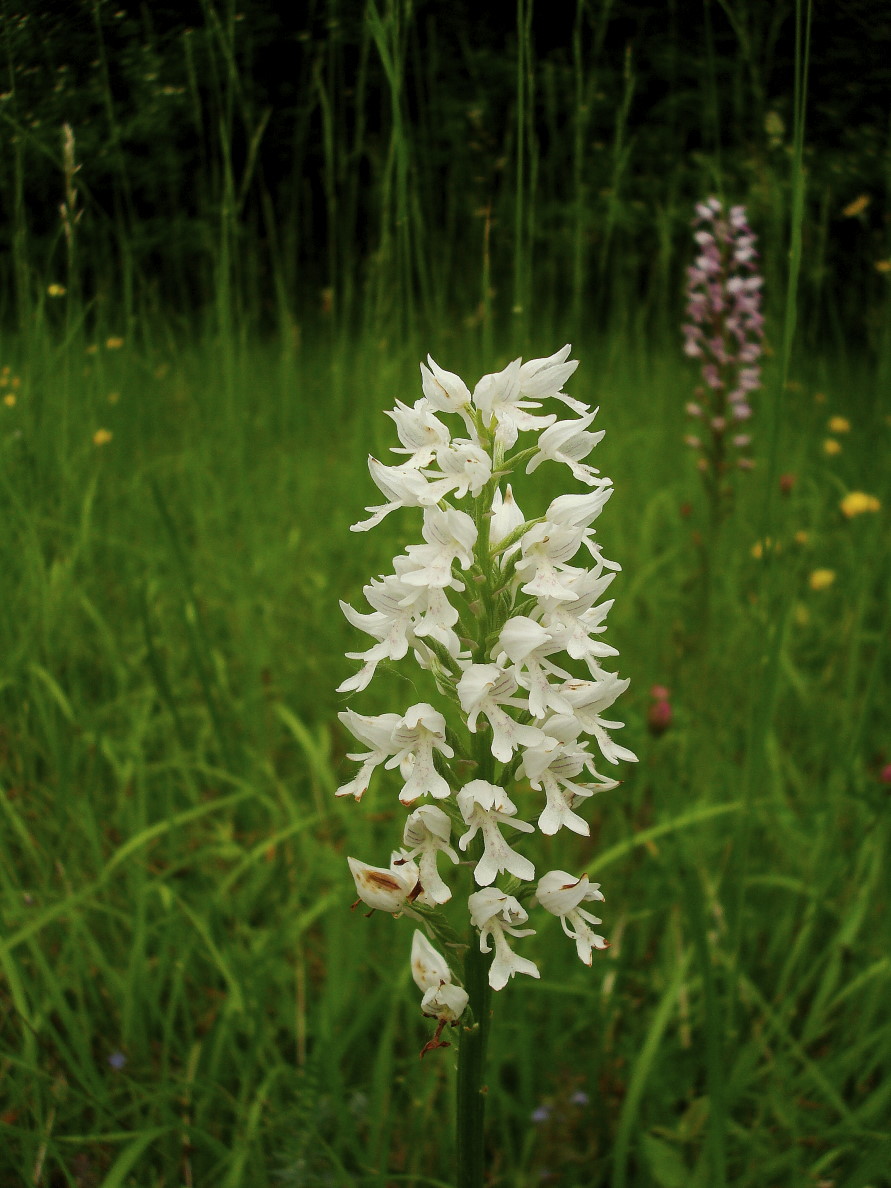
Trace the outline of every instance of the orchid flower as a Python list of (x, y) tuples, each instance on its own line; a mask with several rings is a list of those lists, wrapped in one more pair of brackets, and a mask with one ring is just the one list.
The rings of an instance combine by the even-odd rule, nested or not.
[[(398, 466), (369, 458), (370, 477), (384, 498), (353, 531), (370, 531), (394, 510), (417, 509), (422, 535), (392, 559), (392, 569), (362, 588), (368, 611), (340, 602), (349, 625), (371, 639), (369, 648), (347, 654), (360, 665), (339, 687), (346, 696), (364, 692), (383, 665), (416, 662), (413, 704), (397, 713), (366, 715), (345, 707), (338, 718), (361, 745), (347, 757), (359, 767), (336, 791), (341, 798), (380, 797), (389, 782), (393, 790), (385, 811), (405, 805), (400, 846), (383, 867), (348, 859), (360, 901), (370, 909), (416, 920), (411, 963), (424, 1015), (437, 1020), (437, 1033), (424, 1050), (441, 1046), (440, 1032), (468, 1012), (479, 1022), (487, 1009), (479, 994), (502, 990), (518, 974), (539, 978), (536, 962), (520, 951), (536, 931), (529, 925), (529, 910), (557, 916), (586, 965), (607, 943), (594, 929), (601, 923), (583, 905), (602, 900), (598, 885), (558, 870), (536, 877), (535, 839), (565, 830), (590, 837), (589, 810), (596, 794), (618, 786), (595, 765), (633, 762), (636, 756), (612, 737), (622, 724), (605, 716), (629, 683), (602, 666), (618, 652), (603, 639), (612, 598), (606, 599), (620, 567), (603, 556), (595, 525), (614, 492), (610, 481), (585, 461), (604, 434), (591, 428), (597, 411), (562, 390), (577, 368), (568, 346), (545, 358), (513, 361), (470, 386), (429, 357), (421, 367), (422, 396), (412, 404), (398, 401), (389, 414), (396, 428)], [(508, 480), (544, 466), (560, 467), (584, 489), (563, 492), (527, 519)], [(739, 328), (750, 325), (757, 287), (741, 283), (728, 294)], [(758, 376), (752, 351), (736, 377), (738, 409)], [(716, 276), (714, 254), (703, 240), (701, 273)], [(466, 903), (469, 942), (462, 944), (455, 929)], [(710, 307), (697, 299), (697, 318)], [(720, 369), (718, 346), (709, 362)]]

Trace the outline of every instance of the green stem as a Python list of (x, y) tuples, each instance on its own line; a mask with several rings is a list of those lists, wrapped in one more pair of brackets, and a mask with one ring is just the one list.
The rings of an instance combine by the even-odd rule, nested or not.
[(471, 926), (465, 966), (465, 988), (468, 993), (473, 1022), (462, 1029), (458, 1049), (457, 1100), (457, 1188), (482, 1188), (485, 1165), (485, 1150), (484, 1139), (486, 1088), (484, 1081), (490, 1014), (491, 991), (488, 982), (489, 956), (480, 952), (478, 931)]

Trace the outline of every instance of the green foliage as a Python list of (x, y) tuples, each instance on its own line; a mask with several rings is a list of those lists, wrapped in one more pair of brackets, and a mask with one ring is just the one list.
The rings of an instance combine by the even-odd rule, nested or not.
[[(355, 641), (335, 606), (385, 565), (408, 521), (358, 537), (347, 526), (373, 494), (363, 466), (396, 383), (412, 398), (417, 350), (386, 357), (359, 343), (344, 357), (258, 346), (221, 354), (211, 341), (179, 349), (60, 345), (50, 334), (32, 357), (11, 339), (3, 420), (2, 772), (0, 776), (4, 1102), (0, 1178), (78, 1184), (446, 1183), (449, 1175), (453, 1067), (448, 1050), (416, 1060), (426, 1035), (407, 972), (408, 927), (351, 913), (346, 853), (384, 862), (393, 832), (385, 782), (359, 810), (332, 797), (347, 768), (334, 691)], [(687, 374), (672, 352), (632, 353), (617, 341), (578, 345), (580, 395), (603, 405), (599, 464), (618, 481), (603, 545), (624, 564), (610, 623), (631, 678), (627, 731), (643, 762), (602, 805), (594, 839), (549, 840), (554, 865), (588, 870), (604, 883), (611, 953), (586, 970), (556, 926), (529, 940), (544, 980), (496, 995), (489, 1084), (493, 1181), (532, 1185), (545, 1167), (564, 1185), (804, 1182), (810, 1176), (854, 1181), (887, 1137), (888, 986), (885, 787), (879, 771), (888, 760), (886, 511), (845, 519), (838, 502), (852, 488), (891, 498), (873, 443), (888, 432), (869, 372), (796, 365), (776, 449), (797, 482), (771, 509), (772, 551), (755, 558), (768, 471), (754, 470), (718, 546), (708, 635), (699, 619), (694, 534), (705, 523), (694, 471), (680, 445)], [(675, 721), (661, 737), (646, 734), (649, 686), (669, 684)], [(828, 417), (844, 408), (851, 426), (836, 457), (822, 452)], [(403, 704), (405, 690), (381, 687), (382, 710)], [(830, 567), (835, 583), (814, 591), (809, 574)], [(556, 480), (542, 467), (541, 494)]]
[[(484, 21), (470, 0), (420, 5), (404, 0), (373, 0), (352, 6), (328, 0), (283, 11), (266, 0), (240, 11), (233, 0), (201, 0), (187, 7), (78, 0), (64, 7), (14, 6), (9, 0), (0, 32), (5, 78), (0, 95), (0, 192), (8, 214), (0, 233), (9, 261), (1, 270), (4, 318), (27, 326), (49, 278), (87, 296), (89, 318), (120, 307), (128, 332), (142, 315), (173, 311), (194, 327), (226, 293), (237, 322), (288, 333), (327, 323), (392, 339), (414, 325), (428, 333), (445, 320), (522, 341), (534, 318), (557, 316), (577, 335), (587, 322), (665, 332), (688, 257), (692, 204), (712, 192), (746, 205), (766, 254), (770, 295), (782, 288), (797, 134), (795, 5), (734, 0), (705, 6), (577, 2), (552, 9), (518, 0), (515, 21)], [(808, 173), (804, 207), (803, 335), (815, 344), (828, 334), (887, 351), (887, 276), (875, 268), (891, 254), (883, 212), (890, 177), (886, 117), (891, 32), (853, 0), (813, 16), (812, 74), (819, 79), (800, 156)], [(57, 212), (63, 193), (62, 126), (75, 134), (81, 212), (76, 261), (68, 255)]]

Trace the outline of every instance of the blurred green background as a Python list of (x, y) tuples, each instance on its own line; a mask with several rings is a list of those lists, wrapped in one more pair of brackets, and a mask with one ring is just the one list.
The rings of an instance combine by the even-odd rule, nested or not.
[[(0, 631), (0, 1183), (82, 1188), (450, 1183), (454, 1076), (449, 1049), (417, 1060), (428, 1034), (408, 972), (411, 925), (353, 912), (347, 853), (384, 865), (404, 816), (383, 779), (358, 808), (332, 797), (352, 769), (336, 714), (357, 639), (338, 611), (420, 531), (409, 512), (360, 537), (347, 529), (377, 497), (364, 463), (394, 441), (384, 409), (420, 396), (418, 361), (428, 353), (467, 380), (574, 342), (571, 394), (601, 408), (595, 463), (617, 486), (598, 531), (606, 555), (622, 563), (608, 637), (632, 686), (617, 708), (641, 762), (598, 804), (591, 839), (547, 840), (548, 862), (602, 881), (609, 952), (587, 970), (553, 923), (524, 943), (543, 977), (496, 995), (489, 1096), (491, 1184), (575, 1188), (868, 1188), (891, 1183), (888, 870), (891, 355), (890, 20), (885, 4), (710, 3), (518, 2), (508, 21), (466, 1), (219, 5), (4, 3), (0, 25)], [(684, 406), (699, 378), (679, 334), (694, 203), (713, 193), (747, 207), (765, 271), (768, 357), (752, 423), (755, 462), (711, 551), (708, 595), (700, 568), (708, 515), (685, 433)], [(391, 672), (351, 703), (363, 714), (405, 709), (407, 673)], [(673, 720), (662, 734), (648, 726), (652, 686), (668, 686)], [(544, 467), (522, 505), (560, 493)], [(848, 516), (841, 500), (860, 490), (873, 509)]]

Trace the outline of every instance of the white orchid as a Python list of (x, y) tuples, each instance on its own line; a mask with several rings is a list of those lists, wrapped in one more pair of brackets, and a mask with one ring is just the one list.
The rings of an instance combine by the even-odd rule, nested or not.
[(528, 921), (528, 914), (515, 898), (492, 887), (487, 887), (469, 896), (468, 903), (472, 923), (480, 932), (480, 950), (484, 953), (492, 952), (492, 947), (488, 943), (490, 936), (494, 944), (495, 956), (490, 966), (488, 978), (491, 989), (501, 990), (516, 973), (524, 973), (534, 978), (540, 978), (540, 972), (533, 962), (514, 953), (507, 942), (505, 934), (519, 938), (535, 934), (533, 929), (523, 929), (516, 926)]
[(417, 866), (397, 853), (392, 856), (390, 868), (383, 868), (371, 866), (351, 857), (347, 860), (361, 901), (374, 910), (381, 910), (397, 916), (406, 912), (415, 898), (419, 883), (419, 872)]
[(406, 858), (417, 859), (419, 881), (427, 899), (438, 904), (446, 903), (451, 897), (452, 892), (442, 879), (437, 868), (437, 856), (441, 851), (454, 863), (458, 863), (458, 856), (450, 845), (451, 823), (444, 811), (432, 805), (425, 805), (415, 810), (407, 819), (403, 835)]
[(505, 871), (524, 881), (530, 881), (534, 876), (535, 868), (531, 861), (510, 848), (500, 833), (499, 825), (508, 824), (522, 832), (534, 832), (534, 826), (515, 818), (516, 807), (502, 788), (482, 780), (474, 780), (458, 793), (457, 800), (463, 819), (469, 827), (458, 843), (461, 850), (466, 851), (470, 842), (482, 830), (484, 851), (474, 870), (475, 881), (481, 886), (487, 886), (493, 882), (497, 875)]
[(528, 708), (525, 700), (511, 697), (518, 687), (518, 682), (511, 672), (493, 664), (471, 664), (466, 668), (459, 681), (456, 689), (461, 707), (467, 716), (467, 727), (473, 734), (478, 732), (477, 720), (480, 714), (486, 717), (493, 732), (492, 753), (496, 759), (507, 762), (518, 747), (536, 745), (542, 736), (538, 728), (519, 723), (501, 707), (507, 705), (522, 709)]
[(428, 794), (437, 799), (447, 798), (451, 792), (448, 783), (435, 769), (433, 753), (435, 749), (447, 758), (453, 757), (454, 751), (445, 741), (445, 718), (428, 703), (420, 703), (410, 708), (392, 732), (391, 743), (396, 751), (384, 766), (391, 768), (398, 766), (405, 783), (399, 798), (403, 804), (409, 804), (421, 796)]
[(543, 908), (560, 918), (564, 932), (575, 941), (579, 958), (587, 965), (592, 964), (592, 950), (605, 950), (609, 946), (604, 937), (594, 932), (590, 925), (600, 925), (603, 921), (579, 907), (585, 901), (604, 901), (599, 884), (590, 884), (586, 874), (577, 879), (566, 871), (550, 871), (539, 880), (536, 897)]
[[(422, 920), (429, 935), (462, 952), (452, 921), (466, 900), (471, 930), (464, 989), (454, 981), (449, 965), (420, 930), (412, 944), (412, 974), (423, 995), (422, 1012), (438, 1021), (436, 1034), (424, 1050), (440, 1046), (439, 1032), (465, 1012), (484, 1010), (472, 986), (502, 990), (517, 973), (539, 978), (538, 966), (511, 945), (535, 934), (528, 924), (528, 904), (558, 916), (584, 962), (607, 945), (585, 903), (602, 900), (599, 885), (552, 870), (535, 882), (534, 837), (566, 830), (588, 837), (591, 798), (618, 783), (596, 770), (601, 756), (613, 765), (636, 757), (611, 737), (621, 724), (603, 717), (629, 683), (602, 667), (617, 651), (602, 639), (613, 600), (604, 598), (620, 567), (603, 557), (594, 526), (613, 493), (612, 483), (584, 461), (603, 433), (591, 430), (596, 410), (561, 390), (576, 368), (568, 346), (546, 358), (513, 361), (470, 387), (429, 358), (421, 367), (423, 395), (411, 405), (399, 401), (389, 414), (397, 429), (399, 466), (369, 459), (370, 476), (386, 500), (352, 529), (364, 532), (401, 507), (420, 510), (422, 539), (393, 558), (392, 571), (363, 587), (369, 613), (341, 603), (347, 621), (372, 639), (368, 649), (349, 653), (361, 666), (339, 686), (344, 694), (362, 692), (382, 665), (413, 657), (428, 674), (405, 712), (365, 715), (344, 708), (339, 720), (363, 745), (348, 757), (360, 766), (336, 794), (361, 800), (373, 779), (392, 782), (405, 812), (401, 844), (385, 868), (348, 859), (360, 898), (370, 908)], [(507, 479), (523, 468), (530, 474), (546, 461), (564, 465), (586, 490), (559, 495), (527, 520)], [(465, 894), (453, 894), (463, 878)]]

